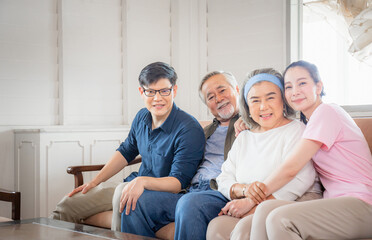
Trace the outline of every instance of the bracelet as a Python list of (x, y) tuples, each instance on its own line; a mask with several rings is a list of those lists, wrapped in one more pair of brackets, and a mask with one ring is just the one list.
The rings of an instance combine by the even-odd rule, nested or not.
[(242, 194), (244, 198), (245, 197), (245, 193), (246, 187), (245, 184), (242, 190)]
[(236, 184), (232, 185), (231, 190), (232, 195), (235, 195), (234, 190), (235, 185)]

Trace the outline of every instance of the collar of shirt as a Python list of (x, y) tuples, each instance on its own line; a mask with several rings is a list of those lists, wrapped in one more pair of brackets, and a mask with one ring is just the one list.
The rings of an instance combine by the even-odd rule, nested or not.
[[(160, 129), (167, 133), (171, 133), (176, 116), (179, 109), (174, 102), (173, 105), (171, 112), (167, 118), (164, 122), (159, 128)], [(150, 112), (148, 111), (145, 118), (145, 125), (150, 129), (152, 129), (152, 117)]]

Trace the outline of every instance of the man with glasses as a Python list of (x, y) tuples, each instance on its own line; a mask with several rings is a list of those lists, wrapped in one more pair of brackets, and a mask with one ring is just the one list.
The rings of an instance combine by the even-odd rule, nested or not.
[[(174, 239), (174, 235), (179, 239), (186, 239), (179, 233), (181, 228), (183, 231), (194, 219), (188, 216), (192, 215), (188, 208), (183, 207), (190, 194), (182, 194), (186, 192), (197, 192), (211, 189), (211, 184), (215, 183), (214, 179), (221, 173), (221, 167), (235, 139), (235, 133), (233, 125), (238, 118), (238, 101), (237, 101), (239, 90), (236, 79), (231, 73), (220, 71), (215, 71), (208, 74), (202, 79), (199, 89), (199, 95), (210, 111), (215, 117), (212, 123), (204, 128), (206, 143), (204, 158), (191, 182), (190, 186), (185, 192), (176, 194), (171, 192), (157, 191), (145, 191), (138, 200), (136, 204), (136, 210), (129, 213), (128, 206), (124, 209), (121, 220), (122, 224), (120, 229), (124, 232), (165, 239)], [(196, 201), (191, 204), (213, 204), (213, 202), (199, 202)], [(114, 199), (121, 197), (115, 192)], [(123, 210), (123, 204), (120, 209)], [(217, 188), (215, 184), (214, 189)]]
[[(122, 208), (126, 207), (125, 213), (136, 210), (136, 204), (139, 197), (146, 191), (156, 191), (178, 193), (189, 185), (203, 156), (205, 140), (203, 131), (197, 120), (177, 107), (173, 101), (177, 93), (177, 75), (172, 67), (165, 63), (155, 62), (145, 67), (141, 72), (139, 78), (139, 91), (146, 107), (140, 110), (133, 121), (127, 138), (119, 147), (110, 160), (92, 181), (75, 189), (58, 204), (56, 210), (52, 213), (51, 218), (79, 223), (96, 214), (104, 214), (111, 210), (113, 205)], [(138, 173), (134, 172), (124, 179), (124, 183), (119, 184), (116, 189), (118, 196), (115, 200), (121, 202), (112, 204), (113, 196), (116, 186), (105, 186), (104, 182), (128, 165), (139, 153), (142, 158), (142, 163)], [(119, 209), (113, 209), (111, 229), (120, 231), (120, 216)], [(107, 216), (100, 216), (101, 220), (107, 219)]]

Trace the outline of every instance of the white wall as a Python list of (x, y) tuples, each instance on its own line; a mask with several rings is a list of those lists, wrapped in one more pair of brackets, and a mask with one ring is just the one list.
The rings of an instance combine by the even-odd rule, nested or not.
[(18, 125), (25, 124), (30, 125), (43, 124), (50, 125), (57, 124), (58, 114), (58, 87), (57, 74), (58, 70), (57, 61), (57, 24), (56, 1), (39, 0), (33, 1), (22, 0), (10, 1), (1, 0), (0, 3), (0, 114), (0, 125)]
[(122, 68), (122, 39), (121, 0), (99, 1), (86, 1), (64, 0), (58, 2), (57, 13), (58, 11), (58, 28), (59, 36), (58, 40), (59, 53), (58, 57), (59, 61), (59, 81), (63, 87), (59, 89), (61, 106), (60, 107), (60, 124), (67, 125), (91, 125), (102, 124), (119, 125), (123, 123), (122, 104), (122, 91), (123, 87)]
[[(57, 20), (56, 1), (42, 0), (31, 1), (23, 0), (10, 1), (0, 0), (0, 7), (0, 188), (15, 190), (14, 167), (14, 137), (12, 129), (17, 125), (53, 125), (58, 123), (58, 86), (57, 43)], [(10, 203), (0, 202), (0, 215), (10, 217)]]
[[(282, 70), (287, 62), (287, 33), (286, 10), (288, 1), (268, 0), (73, 0), (0, 0), (0, 188), (15, 189), (14, 176), (14, 140), (12, 129), (16, 128), (59, 125), (66, 126), (129, 125), (136, 113), (143, 105), (138, 93), (138, 74), (145, 65), (154, 61), (164, 61), (174, 66), (179, 76), (178, 83), (179, 87), (176, 104), (200, 120), (207, 120), (212, 118), (198, 96), (198, 87), (200, 79), (209, 71), (218, 70), (232, 71), (240, 84), (247, 72), (260, 67), (274, 67)], [(0, 215), (9, 215), (7, 210), (0, 204)]]
[(258, 68), (269, 67), (273, 67), (281, 71), (285, 67), (286, 61), (286, 6), (285, 1), (271, 0), (252, 0), (248, 1), (240, 0), (232, 1), (218, 0), (208, 1), (208, 8), (207, 23), (208, 29), (207, 33), (208, 41), (208, 71), (219, 69), (223, 69), (231, 71), (241, 83), (246, 73)]

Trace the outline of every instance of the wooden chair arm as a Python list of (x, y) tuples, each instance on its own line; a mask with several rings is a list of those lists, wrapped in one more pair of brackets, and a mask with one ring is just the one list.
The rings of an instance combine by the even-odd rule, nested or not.
[(102, 169), (105, 165), (103, 164), (99, 164), (101, 165), (85, 165), (69, 166), (67, 169), (67, 173), (75, 175), (81, 172), (98, 171)]
[[(74, 182), (75, 188), (84, 184), (84, 181), (82, 173), (84, 172), (97, 171), (101, 170), (105, 165), (103, 164), (99, 165), (85, 165), (71, 166), (67, 168), (67, 173), (74, 175), (75, 184)], [(136, 164), (141, 162), (142, 160), (141, 156), (138, 156), (128, 164), (128, 166)]]
[(2, 201), (11, 202), (12, 204), (12, 219), (15, 220), (20, 220), (20, 215), (21, 203), (20, 205), (21, 199), (21, 194), (20, 192), (10, 191), (4, 189), (0, 189), (0, 200)]

